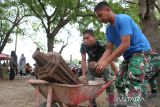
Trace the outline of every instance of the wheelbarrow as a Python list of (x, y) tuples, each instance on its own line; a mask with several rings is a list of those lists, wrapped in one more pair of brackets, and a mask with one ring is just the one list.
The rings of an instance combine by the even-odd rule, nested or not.
[(90, 100), (94, 98), (99, 96), (115, 79), (113, 79), (108, 82), (104, 84), (104, 81), (98, 81), (100, 80), (93, 81), (89, 81), (88, 84), (84, 84), (72, 85), (68, 84), (52, 83), (42, 80), (35, 80), (31, 79), (26, 82), (30, 84), (35, 88), (35, 90), (36, 100), (35, 107), (40, 107), (39, 100), (39, 93), (41, 93), (47, 100), (47, 102), (45, 106), (43, 107), (51, 107), (52, 102), (58, 102), (60, 106), (60, 107), (64, 107), (63, 104), (69, 105), (69, 107), (77, 107), (78, 105), (79, 104), (85, 101)]

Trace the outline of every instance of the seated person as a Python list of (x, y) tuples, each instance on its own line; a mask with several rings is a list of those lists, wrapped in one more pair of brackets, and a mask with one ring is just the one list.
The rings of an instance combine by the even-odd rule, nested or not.
[(25, 66), (25, 68), (26, 74), (30, 74), (32, 70), (32, 68), (28, 62)]

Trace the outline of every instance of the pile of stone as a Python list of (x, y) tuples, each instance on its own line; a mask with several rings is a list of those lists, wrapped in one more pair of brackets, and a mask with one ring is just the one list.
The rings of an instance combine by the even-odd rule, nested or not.
[(72, 72), (70, 68), (64, 60), (61, 55), (55, 52), (50, 52), (46, 53), (46, 54), (41, 52), (37, 50), (38, 51), (35, 51), (32, 57), (33, 57), (33, 58), (36, 62), (35, 69), (35, 73), (38, 78), (46, 81), (55, 83), (70, 84), (77, 84), (81, 83), (77, 75)]

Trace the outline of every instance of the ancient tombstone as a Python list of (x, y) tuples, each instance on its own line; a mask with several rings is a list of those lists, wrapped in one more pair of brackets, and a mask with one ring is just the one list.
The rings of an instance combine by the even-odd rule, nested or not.
[(96, 77), (102, 78), (100, 77), (102, 77), (102, 73), (96, 73), (95, 68), (96, 70), (97, 64), (97, 62), (93, 61), (92, 61), (88, 63), (88, 69), (90, 72), (90, 74)]
[(50, 52), (46, 53), (46, 54), (39, 51), (35, 51), (32, 57), (33, 57), (33, 58), (36, 62), (35, 69), (35, 73), (39, 79), (45, 80), (49, 82), (63, 83), (66, 84), (79, 84), (80, 82), (80, 81), (77, 76), (77, 75), (74, 74), (64, 60), (61, 55), (55, 52)]

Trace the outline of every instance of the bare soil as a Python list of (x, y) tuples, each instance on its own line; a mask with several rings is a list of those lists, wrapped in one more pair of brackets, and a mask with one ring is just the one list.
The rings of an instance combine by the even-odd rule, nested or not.
[[(31, 79), (35, 79), (36, 78), (32, 76), (28, 76), (24, 78), (22, 78), (18, 77), (11, 81), (7, 79), (4, 79), (0, 80), (0, 107), (35, 107), (35, 90), (31, 85), (26, 83), (27, 80)], [(98, 107), (108, 107), (106, 99), (107, 97), (105, 92), (101, 94), (96, 100)], [(154, 95), (153, 99), (151, 99), (148, 101), (146, 101), (148, 106), (149, 107), (160, 107), (160, 94), (158, 94), (156, 98)], [(81, 103), (79, 107), (88, 107), (88, 101)], [(40, 94), (40, 99), (39, 97), (40, 103), (47, 101), (45, 100), (47, 99)]]
[[(35, 79), (33, 78), (35, 77), (30, 76), (26, 76), (28, 77), (22, 78), (18, 77), (11, 81), (7, 79), (0, 80), (0, 107), (34, 107), (35, 105), (35, 90), (31, 85), (26, 83), (27, 80), (31, 78)], [(107, 104), (105, 98), (106, 100), (106, 94), (104, 93), (102, 94), (96, 99), (98, 104), (98, 107), (106, 107)], [(46, 101), (46, 97), (45, 99), (41, 94), (40, 96), (40, 103)], [(83, 107), (87, 107), (88, 103), (88, 101), (85, 102), (79, 105), (82, 105)]]

